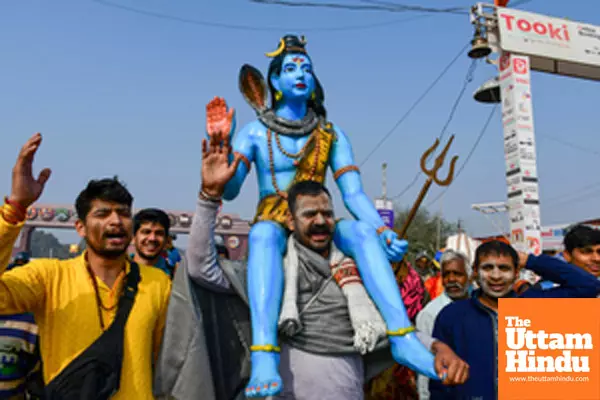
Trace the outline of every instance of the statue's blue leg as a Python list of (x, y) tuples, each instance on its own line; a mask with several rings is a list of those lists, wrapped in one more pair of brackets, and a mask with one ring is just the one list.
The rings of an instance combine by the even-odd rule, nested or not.
[[(389, 331), (393, 331), (411, 326), (396, 280), (384, 249), (376, 232), (373, 228), (363, 222), (352, 220), (343, 220), (337, 223), (334, 239), (336, 246), (346, 255), (353, 258), (357, 265), (366, 289), (381, 313)], [(402, 336), (389, 336), (393, 356), (397, 362), (433, 379), (439, 379), (434, 369), (434, 356), (423, 346), (414, 333), (410, 333)]]
[[(273, 222), (263, 221), (255, 224), (250, 231), (249, 236), (248, 278), (248, 288), (252, 329), (252, 345), (257, 346), (277, 346), (277, 326), (283, 291), (283, 256), (285, 251), (287, 235), (283, 227)], [(278, 394), (282, 388), (282, 382), (279, 372), (279, 353), (271, 351), (253, 351), (251, 355), (251, 363), (252, 371), (250, 380), (246, 390), (247, 397), (264, 397)]]

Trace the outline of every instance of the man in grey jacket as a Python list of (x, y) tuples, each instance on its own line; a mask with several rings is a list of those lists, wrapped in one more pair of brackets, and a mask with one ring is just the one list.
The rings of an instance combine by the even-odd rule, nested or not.
[[(245, 264), (217, 258), (214, 229), (220, 202), (219, 197), (236, 168), (228, 161), (230, 149), (226, 142), (222, 146), (203, 142), (202, 188), (193, 223), (184, 265), (179, 270), (175, 278), (161, 355), (157, 364), (155, 395), (181, 399), (195, 398), (227, 400), (243, 396), (243, 389), (249, 377), (250, 320), (245, 279)], [(331, 242), (333, 210), (325, 188), (306, 194), (306, 188), (293, 194), (295, 220), (291, 222), (299, 262), (298, 287), (298, 301), (301, 329), (292, 333), (282, 333), (280, 371), (283, 381), (283, 390), (278, 399), (335, 399), (362, 400), (364, 381), (394, 364), (384, 338), (364, 356), (355, 348), (349, 307), (341, 288), (333, 278), (328, 264), (329, 252), (317, 251), (330, 248), (328, 243), (313, 245), (308, 235), (317, 226), (320, 233), (312, 238), (321, 242)], [(464, 383), (468, 375), (468, 366), (445, 345), (419, 333), (418, 338), (436, 354), (436, 369), (447, 385)], [(196, 330), (195, 334), (189, 334), (190, 328)]]

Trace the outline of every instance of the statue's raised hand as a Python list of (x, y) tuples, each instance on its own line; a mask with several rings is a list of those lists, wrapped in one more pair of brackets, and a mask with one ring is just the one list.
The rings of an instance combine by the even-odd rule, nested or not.
[(241, 160), (241, 156), (236, 153), (231, 163), (229, 160), (232, 152), (228, 137), (225, 137), (221, 143), (218, 136), (213, 136), (208, 140), (203, 138), (202, 145), (202, 189), (207, 195), (215, 197), (221, 197), (224, 191), (225, 186), (234, 175)]
[(217, 137), (219, 143), (230, 137), (234, 130), (235, 118), (235, 112), (233, 108), (228, 110), (226, 101), (223, 98), (215, 97), (206, 105), (206, 128), (209, 138)]
[(42, 135), (36, 132), (25, 144), (22, 148), (12, 171), (12, 184), (10, 200), (17, 202), (26, 208), (35, 202), (41, 195), (45, 185), (51, 174), (51, 170), (46, 168), (41, 171), (37, 179), (33, 175), (33, 168), (32, 168), (34, 157), (42, 141)]

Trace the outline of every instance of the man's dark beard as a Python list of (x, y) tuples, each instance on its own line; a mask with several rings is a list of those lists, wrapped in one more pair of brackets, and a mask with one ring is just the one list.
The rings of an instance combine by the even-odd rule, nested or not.
[(97, 248), (93, 245), (86, 239), (86, 246), (91, 249), (95, 253), (102, 257), (106, 258), (107, 259), (114, 260), (119, 258), (124, 254), (126, 253), (127, 249), (127, 247), (121, 250), (113, 250), (99, 249)]
[(142, 251), (136, 246), (136, 252), (138, 256), (146, 261), (152, 261), (159, 258), (162, 252), (162, 250), (156, 253), (156, 255), (152, 256), (147, 254)]

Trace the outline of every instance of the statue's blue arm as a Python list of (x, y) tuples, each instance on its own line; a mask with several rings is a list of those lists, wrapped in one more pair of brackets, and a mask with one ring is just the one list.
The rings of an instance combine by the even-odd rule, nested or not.
[[(254, 154), (255, 156), (253, 133), (253, 124), (251, 123), (244, 127), (241, 131), (233, 135), (232, 144), (233, 152), (241, 153), (247, 160), (250, 164), (254, 163)], [(250, 171), (245, 162), (240, 162), (235, 174), (230, 181), (226, 184), (223, 196), (225, 200), (230, 201), (236, 198), (247, 176)], [(231, 160), (233, 159), (233, 155), (231, 155)], [(234, 128), (232, 126), (232, 133)]]
[[(363, 191), (360, 173), (356, 171), (349, 171), (340, 176), (336, 182), (342, 194), (344, 203), (349, 212), (357, 219), (366, 223), (377, 229), (384, 224), (373, 203)], [(337, 137), (332, 146), (332, 150), (330, 158), (330, 166), (334, 174), (342, 168), (355, 165), (352, 149), (349, 140), (343, 131), (339, 127), (334, 126)]]

